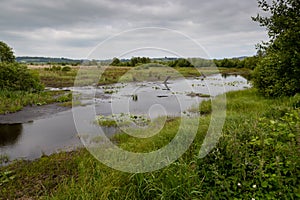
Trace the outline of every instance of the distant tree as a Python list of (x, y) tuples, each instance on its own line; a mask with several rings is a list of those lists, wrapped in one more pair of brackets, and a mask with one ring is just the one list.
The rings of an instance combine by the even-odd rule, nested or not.
[(116, 58), (113, 58), (112, 62), (109, 64), (112, 66), (119, 66), (121, 62), (120, 61), (119, 59), (115, 57)]
[(266, 96), (276, 96), (293, 95), (300, 92), (300, 0), (275, 0), (270, 4), (265, 0), (258, 0), (258, 5), (263, 11), (268, 13), (266, 17), (258, 14), (258, 16), (251, 18), (262, 26), (266, 27), (270, 40), (269, 42), (261, 44), (259, 49), (264, 51), (264, 56), (255, 69), (253, 76), (254, 86)]
[(178, 59), (174, 61), (171, 61), (169, 64), (170, 67), (194, 67), (191, 63), (191, 62), (186, 59), (182, 58)]
[(133, 67), (137, 65), (138, 63), (139, 57), (132, 57), (130, 61), (130, 66), (134, 66)]
[(125, 60), (119, 60), (118, 58), (114, 58), (112, 62), (109, 64), (112, 66), (129, 66), (134, 67), (141, 64), (151, 63), (151, 62), (150, 58), (146, 57), (132, 57), (129, 61)]
[(255, 56), (245, 58), (242, 62), (243, 62), (243, 66), (244, 68), (253, 69), (251, 70), (255, 69), (261, 58), (261, 56), (257, 55)]
[(228, 68), (233, 68), (237, 67), (239, 60), (237, 59), (231, 59), (225, 58), (221, 60), (214, 60), (215, 63), (217, 67)]
[(12, 50), (12, 48), (11, 48), (5, 43), (1, 41), (0, 42), (0, 61), (1, 63), (5, 62), (6, 63), (10, 63), (15, 62), (15, 58), (14, 54)]

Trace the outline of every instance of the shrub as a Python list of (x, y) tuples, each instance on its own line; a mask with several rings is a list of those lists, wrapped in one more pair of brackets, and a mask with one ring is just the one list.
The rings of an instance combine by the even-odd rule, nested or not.
[(10, 63), (15, 61), (15, 57), (13, 52), (11, 48), (5, 43), (1, 41), (0, 42), (0, 62), (3, 62)]
[(179, 59), (178, 59), (169, 63), (169, 66), (172, 67), (194, 67), (191, 63), (191, 62), (186, 59), (181, 58)]
[(16, 63), (0, 63), (0, 89), (3, 90), (9, 90), (18, 91), (16, 90), (25, 91), (40, 91), (44, 89), (44, 87), (40, 82), (38, 74), (35, 73), (27, 69), (27, 66)]
[(300, 91), (300, 70), (297, 69), (297, 67), (293, 66), (288, 59), (285, 59), (281, 54), (275, 53), (270, 53), (263, 58), (255, 69), (252, 77), (254, 86), (259, 89), (260, 92), (266, 96), (291, 96), (295, 94)]
[(299, 54), (300, 50), (299, 40), (300, 36), (300, 19), (299, 15), (300, 5), (299, 1), (291, 0), (275, 0), (270, 4), (265, 0), (258, 0), (259, 6), (263, 11), (267, 12), (267, 17), (258, 14), (253, 20), (260, 23), (261, 26), (265, 26), (267, 28), (270, 39), (269, 43), (264, 43), (260, 46), (265, 50), (265, 56), (258, 65), (254, 74), (254, 86), (258, 88), (261, 92), (267, 96), (291, 96), (300, 92), (300, 58)]
[(67, 66), (66, 66), (62, 68), (61, 71), (71, 71), (71, 67)]

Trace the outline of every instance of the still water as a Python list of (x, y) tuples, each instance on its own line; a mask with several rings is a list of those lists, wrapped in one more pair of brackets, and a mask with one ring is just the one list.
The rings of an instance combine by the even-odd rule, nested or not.
[[(123, 84), (116, 84), (108, 86), (98, 87), (92, 87), (70, 88), (75, 96), (80, 93), (78, 100), (83, 104), (69, 110), (57, 113), (28, 123), (6, 124), (0, 124), (0, 156), (6, 155), (10, 160), (19, 159), (35, 159), (40, 157), (44, 154), (48, 155), (56, 152), (70, 150), (83, 146), (79, 138), (74, 121), (73, 113), (80, 113), (83, 119), (88, 118), (91, 106), (94, 109), (95, 115), (103, 115), (105, 116), (113, 114), (126, 113), (144, 115), (150, 118), (155, 118), (163, 115), (174, 116), (178, 116), (193, 106), (198, 105), (202, 101), (210, 98), (192, 97), (191, 92), (195, 93), (208, 94), (212, 97), (228, 91), (240, 90), (251, 87), (245, 78), (238, 76), (228, 76), (224, 79), (219, 75), (214, 75), (204, 79), (172, 80), (166, 85), (162, 83), (154, 82), (133, 83)], [(103, 130), (109, 137), (115, 133), (115, 128), (102, 127)]]

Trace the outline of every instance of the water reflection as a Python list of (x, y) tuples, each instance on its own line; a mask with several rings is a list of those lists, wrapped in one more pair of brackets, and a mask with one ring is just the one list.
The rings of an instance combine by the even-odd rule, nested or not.
[(15, 144), (18, 140), (19, 136), (20, 137), (23, 130), (23, 125), (21, 124), (0, 124), (0, 146), (11, 145)]
[[(78, 99), (82, 98), (82, 104), (87, 106), (79, 106), (67, 111), (61, 112), (41, 119), (35, 120), (31, 123), (17, 124), (10, 125), (6, 124), (0, 124), (0, 155), (7, 155), (11, 160), (16, 159), (34, 159), (39, 157), (43, 154), (50, 154), (62, 150), (67, 150), (82, 146), (80, 139), (77, 133), (83, 138), (90, 131), (86, 129), (78, 133), (75, 125), (79, 126), (83, 123), (88, 123), (92, 130), (100, 128), (97, 126), (90, 126), (95, 119), (93, 115), (90, 120), (91, 112), (97, 115), (109, 116), (113, 114), (129, 113), (135, 115), (143, 115), (148, 116), (152, 119), (161, 116), (180, 116), (182, 112), (187, 110), (194, 105), (198, 105), (204, 98), (197, 98), (188, 96), (190, 92), (205, 94), (209, 94), (213, 97), (226, 91), (231, 91), (244, 89), (250, 87), (246, 80), (239, 76), (228, 76), (224, 81), (220, 75), (205, 77), (207, 78), (200, 77), (196, 79), (186, 79), (170, 80), (169, 83), (157, 82), (129, 83), (104, 86), (115, 92), (111, 94), (106, 94), (105, 89), (101, 87), (95, 88), (91, 86), (79, 88), (72, 88), (72, 91), (82, 93), (85, 95), (79, 95)], [(115, 127), (102, 127), (103, 132), (109, 137), (116, 133)], [(81, 117), (80, 123), (75, 124), (73, 117), (74, 113)], [(207, 90), (209, 86), (212, 90)]]

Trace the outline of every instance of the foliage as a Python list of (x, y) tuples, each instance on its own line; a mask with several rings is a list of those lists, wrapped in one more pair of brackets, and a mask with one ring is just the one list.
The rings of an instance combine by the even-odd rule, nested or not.
[(0, 63), (4, 62), (9, 63), (11, 63), (15, 61), (15, 57), (13, 52), (11, 48), (5, 43), (1, 41), (0, 42)]
[(121, 62), (118, 58), (113, 58), (113, 61), (109, 64), (112, 66), (119, 66)]
[(253, 70), (257, 65), (260, 59), (260, 56), (256, 55), (257, 56), (248, 57), (241, 59), (234, 58), (230, 59), (226, 58), (219, 60), (214, 59), (214, 62), (217, 67), (222, 68), (245, 68)]
[[(76, 152), (77, 156), (74, 156), (75, 153), (62, 153), (54, 155), (50, 158), (45, 156), (35, 162), (20, 161), (16, 161), (15, 165), (8, 170), (6, 169), (0, 168), (0, 199), (18, 199), (17, 196), (21, 199), (35, 199), (39, 196), (45, 195), (55, 191), (55, 187), (67, 179), (76, 178), (78, 172), (77, 169), (80, 158), (84, 155), (83, 152)], [(17, 188), (21, 186), (22, 184), (25, 188), (19, 192)]]
[[(13, 181), (6, 182), (0, 188), (0, 192), (4, 199), (15, 199), (24, 197), (50, 199), (300, 199), (300, 172), (299, 142), (300, 110), (294, 107), (299, 103), (299, 97), (283, 97), (275, 99), (267, 99), (259, 95), (255, 89), (243, 91), (231, 92), (227, 94), (227, 118), (223, 129), (222, 136), (213, 151), (203, 158), (197, 156), (210, 122), (211, 115), (205, 115), (200, 118), (198, 133), (192, 145), (184, 155), (168, 167), (150, 173), (136, 174), (125, 173), (106, 167), (84, 150), (77, 151), (70, 153), (62, 153), (43, 158), (33, 162), (28, 163), (24, 161), (2, 168), (0, 173), (9, 172), (15, 176)], [(168, 121), (160, 133), (154, 137), (141, 139), (122, 134), (116, 136), (117, 144), (122, 148), (134, 152), (146, 152), (163, 146), (170, 142), (177, 133), (180, 123), (180, 119), (173, 118)], [(207, 102), (204, 107), (209, 107)]]
[(68, 66), (65, 66), (60, 70), (66, 72), (68, 71), (71, 71), (72, 69), (72, 68)]
[(27, 66), (19, 64), (15, 62), (15, 57), (13, 53), (11, 48), (3, 42), (0, 41), (0, 89), (2, 90), (19, 91), (39, 91), (43, 90), (44, 87), (40, 82), (38, 74), (32, 72), (27, 69)]
[(194, 67), (189, 60), (182, 58), (178, 59), (174, 61), (171, 61), (169, 64), (170, 67)]
[(272, 5), (268, 4), (266, 0), (258, 0), (259, 6), (263, 11), (268, 12), (269, 16), (265, 17), (260, 15), (253, 17), (254, 21), (259, 22), (261, 26), (266, 26), (270, 40), (270, 41), (260, 47), (265, 50), (265, 56), (258, 65), (259, 66), (255, 69), (254, 78), (254, 86), (258, 88), (260, 92), (267, 96), (274, 96), (293, 95), (300, 91), (300, 38), (300, 2), (295, 0), (282, 0), (272, 1)]
[(83, 60), (76, 60), (65, 58), (59, 58), (41, 57), (35, 57), (23, 56), (19, 57), (20, 56), (16, 57), (16, 61), (20, 63), (24, 63), (34, 65), (42, 65), (46, 64), (53, 65), (68, 65), (77, 66), (83, 63), (85, 61)]
[(117, 58), (113, 58), (113, 60), (110, 64), (110, 66), (129, 66), (134, 67), (142, 64), (146, 64), (151, 62), (150, 58), (146, 57), (133, 57), (128, 61), (122, 61)]
[(198, 68), (207, 67), (215, 67), (215, 65), (214, 60), (199, 58), (188, 58), (187, 60), (194, 66), (197, 68), (200, 67)]
[[(300, 84), (299, 80), (300, 74), (300, 69), (294, 69), (294, 72), (286, 66), (283, 66), (282, 59), (283, 61), (282, 55), (277, 53), (273, 53), (269, 52), (262, 60), (256, 69), (254, 70), (253, 77), (254, 86), (260, 89), (261, 92), (266, 96), (275, 96), (294, 95), (295, 93), (300, 91)], [(285, 64), (290, 63), (286, 59)]]
[(5, 114), (19, 111), (20, 110), (25, 106), (32, 105), (43, 105), (56, 102), (60, 102), (61, 103), (66, 102), (70, 102), (72, 99), (71, 93), (67, 93), (66, 95), (64, 91), (53, 91), (41, 92), (33, 93), (25, 91), (13, 91), (1, 90), (0, 93), (0, 114)]
[(58, 65), (52, 65), (54, 66), (50, 66), (49, 68), (44, 68), (45, 71), (58, 71), (67, 72), (72, 70), (73, 69), (69, 66), (64, 66), (62, 67)]
[(1, 63), (0, 66), (0, 89), (3, 90), (7, 90), (18, 91), (16, 90), (25, 91), (39, 91), (43, 90), (43, 86), (40, 82), (38, 74), (32, 72), (32, 71), (28, 70), (26, 66), (16, 63)]

